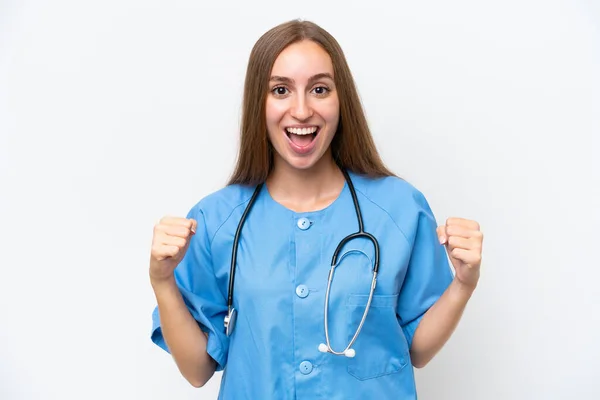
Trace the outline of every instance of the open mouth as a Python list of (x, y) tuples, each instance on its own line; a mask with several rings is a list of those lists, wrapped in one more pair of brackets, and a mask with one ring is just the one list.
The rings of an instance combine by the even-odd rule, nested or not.
[(292, 143), (299, 147), (305, 147), (311, 144), (319, 133), (320, 128), (316, 126), (309, 127), (305, 127), (299, 128), (300, 127), (288, 128), (285, 129), (286, 134)]

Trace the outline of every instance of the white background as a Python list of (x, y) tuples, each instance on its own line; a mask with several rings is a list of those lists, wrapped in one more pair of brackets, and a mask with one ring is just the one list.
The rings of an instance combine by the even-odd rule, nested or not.
[(202, 389), (194, 389), (179, 375), (170, 357), (149, 341), (154, 296), (146, 278), (153, 223), (164, 214), (183, 215), (203, 196), (221, 187), (232, 170), (236, 150), (243, 79), (250, 49), (262, 32), (293, 17), (314, 20), (332, 33), (344, 48), (358, 85), (377, 144), (390, 167), (425, 193), (440, 223), (452, 215), (479, 220), (485, 235), (482, 280), (455, 335), (435, 360), (417, 374), (420, 399), (600, 399), (600, 261), (600, 165), (600, 4), (595, 1), (544, 0), (387, 2), (381, 1), (226, 2), (122, 0), (116, 1), (3, 1), (0, 5), (0, 399), (214, 399), (217, 395), (220, 374)]

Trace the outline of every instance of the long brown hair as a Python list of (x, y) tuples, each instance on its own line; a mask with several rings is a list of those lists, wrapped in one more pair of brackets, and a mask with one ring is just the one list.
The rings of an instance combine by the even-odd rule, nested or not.
[(337, 130), (331, 144), (332, 155), (338, 165), (353, 172), (373, 177), (395, 175), (385, 167), (375, 146), (355, 84), (344, 54), (336, 39), (321, 27), (310, 21), (293, 20), (274, 27), (261, 36), (252, 49), (247, 67), (243, 98), (239, 153), (236, 166), (228, 184), (254, 185), (265, 181), (273, 166), (273, 149), (268, 137), (266, 125), (266, 112), (265, 107), (271, 71), (276, 58), (289, 45), (304, 40), (312, 40), (321, 46), (331, 57), (334, 71), (334, 79), (340, 103), (340, 118)]

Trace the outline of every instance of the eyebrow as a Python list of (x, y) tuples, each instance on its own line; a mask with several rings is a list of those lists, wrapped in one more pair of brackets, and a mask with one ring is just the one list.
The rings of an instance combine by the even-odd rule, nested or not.
[[(327, 73), (319, 73), (309, 78), (309, 84), (321, 79), (326, 78), (330, 79), (330, 80), (334, 81), (333, 77), (331, 74)], [(292, 85), (294, 82), (294, 80), (290, 78), (281, 76), (271, 76), (270, 81), (273, 82), (291, 83)]]

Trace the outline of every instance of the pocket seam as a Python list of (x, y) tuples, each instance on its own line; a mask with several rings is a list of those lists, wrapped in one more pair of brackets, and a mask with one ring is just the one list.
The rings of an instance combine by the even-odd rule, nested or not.
[(358, 380), (362, 381), (379, 378), (380, 377), (397, 373), (406, 367), (408, 363), (406, 358), (404, 356), (402, 359), (403, 361), (398, 367), (392, 370), (379, 373), (374, 375), (360, 376), (358, 374), (358, 369), (352, 366), (348, 366), (347, 369), (348, 373)]
[[(398, 298), (399, 294), (373, 294), (372, 301), (370, 307), (379, 308), (394, 307), (397, 303)], [(369, 294), (356, 294), (352, 293), (347, 296), (346, 302), (346, 306), (351, 307), (362, 307), (367, 305)]]

